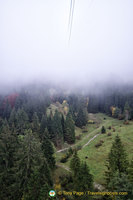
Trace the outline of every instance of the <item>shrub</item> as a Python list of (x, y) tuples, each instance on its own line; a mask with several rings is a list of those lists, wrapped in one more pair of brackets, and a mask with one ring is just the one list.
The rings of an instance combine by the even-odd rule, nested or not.
[(113, 132), (117, 131), (114, 129), (116, 128), (111, 129), (113, 130)]
[(126, 125), (129, 125), (129, 121), (124, 121), (125, 126)]
[(101, 146), (102, 146), (102, 142), (98, 142), (95, 146), (97, 148)]
[(88, 129), (85, 129), (81, 132), (84, 133), (88, 132)]
[(67, 155), (63, 155), (60, 160), (61, 163), (63, 163), (67, 162), (68, 158), (68, 156)]
[(102, 134), (106, 133), (106, 130), (104, 126), (102, 126), (101, 132)]
[(79, 144), (76, 148), (77, 151), (81, 150), (82, 148), (81, 144), (80, 146)]
[(109, 131), (108, 136), (111, 136), (113, 134), (110, 132)]
[(81, 140), (81, 135), (79, 135), (75, 137), (77, 140)]

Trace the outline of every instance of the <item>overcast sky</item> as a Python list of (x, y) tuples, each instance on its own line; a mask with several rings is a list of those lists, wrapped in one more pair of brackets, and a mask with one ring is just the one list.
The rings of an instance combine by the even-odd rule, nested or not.
[(103, 80), (113, 80), (128, 81), (132, 80), (133, 72), (133, 0), (75, 0), (75, 6), (72, 31), (71, 39), (69, 43), (68, 42), (69, 34), (68, 27), (70, 4), (70, 0), (0, 0), (0, 83), (7, 83), (18, 82), (19, 85), (22, 81), (43, 80), (66, 81), (69, 83), (73, 82), (77, 84), (89, 82), (99, 82)]

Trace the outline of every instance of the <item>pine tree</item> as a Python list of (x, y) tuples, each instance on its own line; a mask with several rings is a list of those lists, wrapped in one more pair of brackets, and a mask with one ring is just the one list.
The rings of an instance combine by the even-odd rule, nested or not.
[[(70, 167), (72, 171), (73, 187), (74, 190), (77, 191), (81, 192), (88, 191), (92, 191), (93, 189), (93, 177), (90, 173), (89, 169), (85, 161), (85, 163), (80, 163), (80, 160), (77, 154), (77, 151), (75, 151), (75, 152), (72, 159), (71, 158)], [(82, 199), (87, 200), (85, 199), (89, 199), (89, 197), (85, 195), (86, 196), (82, 196)], [(75, 199), (81, 199), (81, 197), (75, 197)]]
[(122, 143), (121, 140), (118, 135), (117, 135), (114, 142), (113, 143), (111, 150), (108, 156), (107, 162), (107, 166), (106, 164), (108, 170), (107, 170), (105, 174), (106, 174), (106, 178), (107, 188), (109, 188), (109, 185), (112, 179), (113, 178), (114, 178), (116, 172), (118, 172), (121, 176), (121, 173), (127, 174), (128, 164), (129, 164), (127, 159), (127, 155), (126, 154)]
[(131, 109), (128, 103), (129, 102), (126, 102), (124, 108), (125, 120), (128, 121), (130, 116), (130, 111)]
[(16, 134), (11, 132), (8, 129), (8, 132), (0, 134), (0, 199), (3, 200), (9, 199), (16, 200), (18, 199), (18, 188), (16, 170), (15, 165), (16, 159), (16, 155), (18, 151), (19, 144), (18, 141), (17, 136)]
[(117, 118), (118, 118), (121, 113), (121, 110), (117, 107), (116, 107), (114, 112), (114, 116), (112, 117)]
[(101, 133), (106, 133), (106, 130), (104, 126), (102, 126)]
[(45, 157), (50, 168), (51, 169), (53, 170), (55, 167), (55, 159), (53, 155), (54, 153), (53, 145), (52, 144), (48, 137), (48, 131), (49, 130), (45, 129), (44, 138), (43, 136), (42, 143), (42, 150)]
[(131, 183), (133, 184), (133, 158), (129, 166), (128, 171), (128, 176)]
[(7, 119), (5, 119), (4, 121), (3, 119), (1, 130), (2, 133), (6, 133), (10, 131), (10, 129)]
[(54, 144), (59, 147), (62, 145), (63, 141), (63, 130), (62, 129), (61, 118), (59, 113), (56, 109), (53, 119), (53, 126), (54, 140)]
[(16, 113), (15, 108), (13, 108), (10, 115), (9, 122), (10, 126), (12, 126), (12, 124), (16, 125)]
[(74, 122), (70, 113), (68, 113), (66, 117), (66, 119), (64, 125), (64, 141), (67, 141), (67, 143), (71, 144), (75, 142), (75, 129)]
[(55, 145), (55, 139), (54, 126), (54, 122), (52, 117), (51, 119), (50, 115), (47, 120), (47, 126), (49, 134), (50, 139)]
[(90, 173), (90, 171), (86, 163), (87, 162), (81, 164), (80, 172), (81, 170), (82, 181), (78, 184), (80, 184), (80, 190), (83, 191), (92, 191), (93, 189), (93, 177)]
[(73, 173), (73, 176), (76, 177), (79, 171), (80, 167), (80, 160), (77, 154), (77, 151), (75, 151), (72, 159), (71, 158), (70, 167)]
[(121, 174), (117, 171), (113, 173), (115, 174), (114, 175), (109, 183), (108, 188), (111, 191), (118, 192), (122, 191), (120, 192), (125, 192), (129, 193), (125, 196), (118, 196), (117, 199), (120, 200), (131, 200), (133, 197), (133, 190), (132, 185), (128, 178), (128, 175), (124, 173), (121, 173)]
[(64, 128), (65, 120), (63, 115), (62, 113), (61, 121), (62, 129), (64, 135)]
[(45, 130), (45, 129), (47, 126), (47, 119), (46, 115), (43, 114), (42, 117), (40, 127), (40, 133), (43, 134)]
[(34, 112), (32, 119), (32, 124), (33, 126), (32, 130), (33, 128), (33, 132), (39, 132), (40, 124), (39, 125), (39, 120), (38, 116), (36, 112)]
[(19, 186), (21, 194), (25, 191), (27, 190), (27, 185), (30, 178), (33, 173), (41, 164), (41, 159), (43, 156), (41, 149), (41, 145), (38, 139), (35, 138), (34, 134), (33, 134), (31, 129), (29, 129), (25, 131), (25, 135), (23, 139), (21, 140), (21, 144), (19, 152), (17, 167), (17, 173), (19, 177)]
[(78, 114), (77, 113), (76, 123), (75, 121), (76, 126), (80, 127), (81, 128), (86, 125), (88, 120), (87, 111), (85, 109), (81, 108), (80, 107)]
[(40, 167), (34, 171), (29, 180), (27, 186), (27, 190), (24, 194), (23, 196), (25, 200), (29, 200), (30, 199), (34, 200), (38, 199), (43, 200), (48, 198), (48, 191), (53, 187), (53, 183), (50, 170), (45, 159), (44, 159)]
[(24, 134), (24, 132), (29, 126), (29, 120), (28, 116), (24, 110), (23, 107), (22, 109), (18, 109), (17, 113), (16, 114), (16, 123), (17, 133), (20, 134)]
[(4, 107), (3, 118), (9, 119), (10, 115), (12, 109), (10, 104), (7, 100)]

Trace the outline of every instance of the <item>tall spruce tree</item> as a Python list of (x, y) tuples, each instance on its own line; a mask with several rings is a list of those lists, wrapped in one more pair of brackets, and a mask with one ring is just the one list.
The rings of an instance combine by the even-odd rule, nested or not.
[(75, 151), (70, 163), (70, 167), (72, 171), (74, 176), (76, 177), (77, 173), (78, 174), (80, 167), (80, 160), (78, 156), (77, 151)]
[(126, 101), (124, 108), (124, 110), (125, 120), (128, 121), (130, 117), (130, 113), (131, 109), (128, 102)]
[(70, 113), (71, 112), (69, 112), (66, 117), (66, 119), (64, 123), (64, 141), (65, 141), (70, 144), (74, 143), (75, 141), (75, 129), (74, 122)]
[[(93, 189), (93, 177), (90, 173), (89, 169), (86, 163), (85, 161), (85, 163), (81, 163), (79, 158), (77, 154), (77, 151), (75, 151), (75, 152), (72, 159), (71, 158), (70, 167), (72, 171), (73, 187), (74, 190), (76, 191), (83, 192), (88, 191), (92, 191)], [(89, 199), (89, 197), (85, 195), (83, 197), (82, 195), (82, 199), (87, 200), (85, 199)], [(81, 197), (76, 197), (75, 195), (75, 199), (80, 199)]]
[(81, 128), (87, 124), (88, 119), (87, 112), (85, 108), (80, 108), (78, 114), (77, 113), (76, 123), (75, 121), (76, 126), (80, 127)]
[(129, 181), (128, 176), (127, 174), (123, 173), (120, 174), (117, 170), (115, 173), (114, 171), (114, 175), (110, 181), (108, 187), (109, 190), (115, 192), (127, 192), (127, 195), (123, 195), (122, 197), (122, 195), (118, 196), (117, 197), (118, 200), (129, 200), (133, 199), (133, 190), (132, 183)]
[(41, 148), (41, 145), (39, 141), (32, 132), (32, 131), (33, 130), (29, 129), (25, 131), (25, 135), (21, 140), (21, 144), (18, 156), (17, 170), (19, 186), (19, 190), (21, 195), (22, 195), (27, 192), (28, 189), (27, 189), (29, 181), (35, 170), (38, 170), (41, 165), (43, 156)]
[(34, 112), (32, 119), (32, 128), (33, 132), (39, 132), (40, 124), (39, 125), (39, 120), (38, 116), (36, 112)]
[(43, 114), (42, 117), (40, 127), (40, 133), (43, 134), (47, 126), (47, 119), (46, 115)]
[(124, 147), (119, 136), (118, 135), (115, 137), (115, 141), (114, 141), (110, 152), (108, 156), (107, 162), (107, 166), (106, 164), (108, 170), (105, 172), (106, 176), (106, 184), (108, 189), (110, 189), (109, 185), (110, 185), (111, 180), (115, 177), (115, 174), (117, 171), (119, 175), (120, 173), (120, 177), (122, 173), (127, 174), (128, 168), (129, 163), (128, 162)]
[(7, 129), (8, 131), (5, 133), (1, 133), (0, 136), (0, 199), (2, 200), (6, 200), (10, 199), (13, 200), (17, 200), (18, 198), (18, 188), (17, 179), (16, 170), (15, 166), (18, 149), (19, 145), (18, 141), (17, 136), (16, 134)]
[(89, 191), (87, 190), (92, 191), (93, 189), (93, 177), (90, 173), (89, 167), (87, 166), (86, 162), (85, 162), (81, 164), (81, 168), (80, 169), (82, 178), (81, 185), (79, 182), (81, 191)]
[(130, 164), (129, 165), (128, 172), (128, 176), (131, 183), (133, 184), (133, 159), (132, 159)]
[(13, 124), (16, 125), (16, 113), (15, 108), (13, 108), (10, 115), (9, 119), (9, 123), (11, 127)]
[(20, 134), (24, 134), (24, 131), (28, 128), (29, 124), (29, 119), (27, 114), (24, 110), (23, 107), (22, 109), (18, 109), (17, 113), (16, 114), (16, 123), (17, 133)]
[(46, 128), (45, 131), (42, 141), (42, 150), (44, 155), (51, 170), (53, 170), (55, 167), (55, 159), (53, 155), (54, 153), (54, 149), (52, 144), (48, 137), (48, 131)]
[(44, 158), (41, 165), (38, 169), (35, 169), (30, 178), (27, 185), (27, 190), (28, 191), (24, 192), (23, 197), (25, 200), (29, 200), (30, 199), (35, 200), (39, 199), (40, 200), (48, 199), (49, 194), (48, 193), (53, 186), (53, 183), (50, 170)]
[(60, 113), (56, 110), (53, 118), (53, 125), (52, 129), (53, 127), (54, 138), (54, 142), (56, 146), (61, 147), (61, 146), (63, 142), (63, 132), (62, 128), (61, 119)]

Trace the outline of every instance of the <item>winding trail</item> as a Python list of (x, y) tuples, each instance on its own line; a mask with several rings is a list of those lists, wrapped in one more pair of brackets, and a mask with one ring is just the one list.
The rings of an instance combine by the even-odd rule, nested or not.
[(83, 148), (86, 146), (92, 141), (99, 135), (102, 133), (99, 133), (97, 134), (92, 138), (84, 145), (83, 144)]
[[(99, 133), (97, 134), (92, 138), (84, 145), (83, 144), (83, 148), (86, 146), (92, 141), (99, 135), (102, 133)], [(78, 144), (74, 144), (76, 145), (71, 145), (71, 146), (57, 151), (56, 153), (59, 153), (64, 151), (70, 148), (71, 147), (73, 147)], [(90, 136), (89, 134), (86, 138)]]
[(55, 165), (58, 167), (60, 167), (70, 172), (71, 172), (70, 168), (63, 165), (57, 164)]

